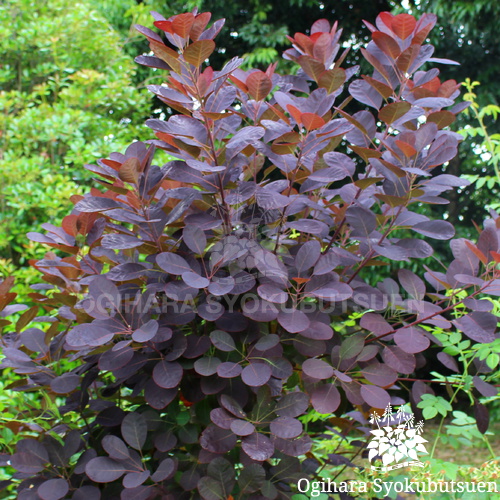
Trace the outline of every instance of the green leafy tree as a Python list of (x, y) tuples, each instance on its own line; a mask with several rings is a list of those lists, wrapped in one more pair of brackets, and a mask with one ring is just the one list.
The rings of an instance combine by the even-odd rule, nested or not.
[(0, 256), (21, 265), (36, 253), (36, 246), (26, 243), (25, 233), (47, 222), (58, 222), (69, 209), (68, 194), (80, 192), (90, 176), (84, 174), (83, 164), (90, 159), (102, 156), (108, 149), (120, 149), (132, 140), (141, 138), (141, 124), (150, 111), (150, 100), (145, 89), (138, 91), (133, 83), (135, 68), (132, 58), (123, 51), (122, 40), (101, 14), (84, 3), (75, 3), (68, 0), (51, 0), (47, 3), (28, 0), (9, 0), (0, 4), (0, 50), (3, 56), (0, 71), (0, 182)]

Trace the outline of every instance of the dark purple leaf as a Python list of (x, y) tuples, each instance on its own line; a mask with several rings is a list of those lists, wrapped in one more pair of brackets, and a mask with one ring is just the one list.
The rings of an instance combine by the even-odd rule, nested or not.
[(279, 336), (275, 334), (267, 334), (260, 338), (254, 347), (258, 350), (264, 352), (269, 350), (273, 348), (277, 345), (279, 344), (280, 340)]
[(314, 275), (317, 276), (323, 275), (331, 271), (335, 268), (340, 264), (340, 260), (337, 254), (331, 251), (320, 257), (314, 268)]
[(117, 208), (123, 208), (126, 206), (113, 200), (108, 198), (100, 197), (94, 197), (90, 196), (85, 198), (78, 202), (75, 206), (75, 210), (82, 212), (97, 212), (104, 211)]
[(224, 485), (212, 478), (207, 476), (200, 478), (197, 484), (197, 488), (203, 500), (222, 500), (226, 498)]
[(249, 436), (255, 432), (255, 426), (251, 423), (247, 421), (237, 419), (231, 420), (230, 428), (233, 433), (239, 436)]
[(67, 373), (55, 378), (51, 381), (50, 386), (53, 392), (57, 394), (67, 394), (71, 392), (77, 388), (80, 384), (81, 379), (77, 374)]
[(379, 351), (379, 347), (375, 345), (371, 344), (369, 344), (364, 347), (362, 351), (356, 359), (359, 363), (360, 362), (368, 361), (372, 359), (377, 355)]
[(344, 179), (348, 174), (345, 168), (340, 165), (339, 166), (335, 166), (321, 169), (317, 170), (309, 176), (309, 180), (317, 182), (328, 183), (333, 182)]
[(154, 380), (150, 379), (146, 383), (144, 390), (144, 395), (145, 399), (150, 406), (154, 408), (159, 410), (165, 408), (168, 404), (174, 400), (177, 394), (178, 390), (177, 388), (166, 389), (158, 386)]
[(209, 425), (202, 433), (200, 437), (200, 444), (203, 449), (215, 453), (225, 453), (234, 449), (237, 441), (236, 435), (229, 430), (225, 430), (213, 425)]
[(107, 329), (91, 324), (81, 324), (72, 329), (66, 336), (66, 341), (68, 345), (73, 347), (96, 346), (100, 346), (109, 342), (115, 335), (114, 331), (108, 331)]
[(182, 378), (183, 370), (181, 366), (176, 362), (169, 362), (164, 360), (157, 363), (153, 371), (153, 378), (158, 386), (166, 389), (170, 389), (178, 386)]
[(185, 283), (190, 287), (198, 289), (205, 288), (211, 283), (207, 278), (201, 276), (196, 273), (191, 271), (187, 271), (182, 273), (182, 278)]
[(282, 309), (279, 313), (277, 318), (280, 325), (287, 331), (291, 333), (296, 333), (301, 332), (305, 330), (309, 327), (310, 323), (309, 319), (302, 311), (295, 309)]
[(245, 412), (242, 409), (240, 405), (236, 400), (229, 396), (223, 393), (220, 398), (220, 402), (223, 407), (230, 413), (236, 416), (236, 417), (245, 419), (247, 416)]
[(310, 321), (310, 327), (300, 333), (301, 336), (307, 338), (317, 340), (328, 340), (332, 338), (334, 332), (332, 328), (328, 325), (324, 323), (317, 321)]
[(294, 439), (282, 439), (272, 435), (272, 441), (276, 449), (280, 451), (286, 455), (293, 457), (298, 457), (307, 454), (311, 449), (313, 444), (311, 439), (309, 435), (304, 434), (298, 438)]
[(160, 59), (156, 57), (144, 55), (140, 55), (136, 57), (135, 57), (134, 61), (138, 64), (143, 65), (149, 67), (161, 69), (170, 69), (170, 68), (165, 62)]
[(267, 460), (273, 456), (274, 451), (274, 447), (269, 438), (259, 433), (255, 433), (242, 439), (242, 447), (245, 452), (248, 456), (254, 460), (261, 462)]
[(434, 251), (432, 247), (425, 241), (420, 239), (413, 239), (409, 238), (400, 240), (396, 244), (397, 246), (403, 248), (406, 252), (408, 257), (415, 258), (424, 258), (428, 257), (432, 255)]
[(188, 247), (192, 251), (197, 254), (202, 255), (204, 252), (207, 244), (207, 240), (204, 231), (199, 227), (193, 224), (190, 224), (185, 227), (183, 231), (183, 238), (184, 242)]
[(351, 235), (354, 237), (368, 237), (375, 229), (377, 225), (375, 213), (361, 206), (350, 206), (346, 213), (346, 219), (352, 230)]
[(58, 500), (66, 496), (69, 490), (68, 482), (65, 479), (58, 478), (54, 479), (50, 479), (41, 484), (38, 488), (37, 492), (39, 497), (44, 500)]
[(129, 489), (131, 488), (135, 488), (143, 484), (150, 476), (150, 472), (148, 470), (140, 472), (133, 472), (126, 474), (123, 478), (122, 482), (124, 487)]
[(133, 340), (137, 342), (146, 342), (154, 338), (158, 330), (159, 326), (158, 321), (154, 320), (150, 320), (143, 325), (132, 334)]
[(152, 488), (151, 486), (136, 486), (138, 487), (121, 490), (120, 500), (147, 500), (151, 498)]
[(383, 99), (380, 93), (376, 90), (367, 82), (363, 80), (357, 80), (349, 85), (349, 93), (356, 99), (362, 103), (366, 104), (379, 110)]
[(234, 378), (240, 375), (242, 371), (242, 367), (240, 364), (232, 362), (221, 362), (217, 367), (217, 373), (219, 377), (224, 378)]
[(117, 460), (126, 460), (130, 458), (129, 450), (126, 445), (121, 439), (116, 436), (112, 435), (106, 435), (102, 440), (102, 445), (105, 451), (109, 454), (110, 458)]
[(416, 100), (413, 105), (425, 108), (442, 108), (450, 106), (454, 104), (453, 99), (449, 99), (440, 97), (427, 97), (421, 98)]
[(405, 327), (407, 328), (402, 328), (396, 331), (394, 335), (394, 339), (399, 348), (405, 352), (412, 354), (424, 351), (430, 346), (430, 340), (424, 335), (423, 330), (418, 327)]
[(365, 345), (365, 335), (353, 335), (343, 341), (340, 348), (340, 358), (344, 360), (348, 359), (352, 359), (359, 355), (363, 349)]
[(213, 375), (217, 372), (217, 368), (221, 362), (219, 358), (212, 356), (203, 357), (198, 359), (194, 364), (194, 368), (196, 372), (203, 376), (209, 376)]
[(107, 483), (115, 481), (127, 472), (125, 465), (113, 459), (106, 457), (97, 457), (90, 460), (85, 467), (85, 471), (89, 479), (97, 483)]
[(431, 238), (439, 240), (447, 240), (453, 237), (455, 233), (455, 230), (452, 224), (446, 221), (440, 220), (433, 221), (427, 221), (418, 223), (411, 228), (418, 233)]
[(264, 468), (258, 464), (253, 463), (243, 468), (238, 479), (238, 485), (242, 493), (246, 493), (247, 494), (256, 492), (262, 488), (265, 482), (266, 474)]
[(230, 276), (222, 278), (216, 277), (213, 278), (208, 287), (208, 291), (212, 294), (216, 296), (221, 296), (225, 295), (233, 290), (235, 283), (234, 278)]
[(482, 396), (487, 397), (496, 397), (499, 392), (499, 388), (486, 382), (480, 377), (476, 375), (473, 378), (474, 386), (479, 392)]
[(283, 304), (288, 300), (288, 294), (278, 287), (271, 284), (265, 284), (259, 286), (257, 290), (258, 295), (267, 302)]
[(156, 261), (160, 268), (170, 274), (177, 275), (181, 275), (186, 272), (191, 272), (192, 270), (188, 263), (187, 263), (185, 259), (178, 255), (170, 252), (164, 252), (156, 255)]
[(322, 360), (318, 359), (308, 359), (302, 364), (302, 369), (305, 374), (312, 378), (320, 380), (327, 379), (333, 377), (333, 369), (331, 365)]
[(438, 360), (445, 366), (456, 373), (459, 373), (459, 369), (458, 365), (456, 361), (453, 357), (448, 354), (443, 352), (439, 352), (437, 355)]
[(227, 160), (232, 158), (242, 150), (249, 145), (256, 147), (258, 142), (263, 136), (265, 131), (264, 128), (255, 126), (248, 126), (239, 130), (230, 140), (226, 145), (226, 156)]
[(309, 405), (309, 398), (305, 393), (301, 392), (292, 392), (285, 395), (280, 398), (276, 405), (275, 412), (280, 416), (296, 417), (305, 413)]
[(245, 384), (252, 387), (258, 387), (263, 385), (267, 383), (271, 377), (272, 373), (271, 367), (266, 363), (258, 362), (249, 363), (242, 371), (241, 378)]
[(479, 431), (484, 435), (487, 431), (489, 426), (489, 413), (487, 407), (479, 402), (475, 402), (474, 407), (474, 415), (476, 420), (476, 424)]
[(123, 438), (129, 446), (137, 450), (141, 450), (147, 438), (147, 422), (144, 416), (139, 413), (135, 412), (133, 413), (128, 413), (123, 420), (121, 424), (121, 431)]
[(267, 277), (273, 281), (280, 284), (287, 284), (288, 273), (286, 268), (277, 256), (271, 252), (263, 250), (258, 250), (254, 255), (255, 265), (261, 274)]
[(414, 372), (416, 365), (415, 355), (407, 353), (398, 347), (396, 346), (386, 346), (382, 353), (382, 357), (385, 363), (391, 368), (399, 373), (410, 374)]
[(335, 412), (339, 406), (341, 401), (341, 397), (337, 387), (333, 384), (326, 384), (316, 387), (311, 394), (311, 402), (315, 410), (319, 413), (326, 414), (330, 414)]
[(233, 338), (230, 334), (220, 330), (215, 330), (210, 333), (210, 338), (214, 346), (218, 349), (225, 352), (230, 352), (235, 350), (236, 348)]
[(121, 368), (128, 364), (128, 363), (132, 358), (134, 354), (134, 350), (130, 346), (125, 346), (124, 348), (117, 350), (110, 349), (102, 354), (99, 360), (98, 365), (101, 370), (108, 371), (113, 371)]
[(177, 442), (177, 438), (172, 432), (168, 431), (163, 431), (155, 435), (153, 439), (154, 445), (159, 452), (165, 452), (169, 451), (174, 448)]
[(321, 251), (321, 247), (320, 243), (316, 240), (312, 240), (303, 244), (298, 251), (295, 257), (295, 266), (300, 274), (308, 270), (315, 265), (318, 260), (320, 256)]
[(380, 409), (386, 408), (390, 401), (390, 397), (386, 390), (377, 386), (371, 385), (362, 385), (360, 389), (360, 393), (365, 402), (372, 407)]
[(210, 420), (217, 426), (223, 429), (227, 430), (231, 430), (231, 423), (236, 419), (222, 408), (217, 408), (210, 411)]
[(169, 479), (175, 474), (176, 468), (176, 464), (173, 459), (169, 458), (165, 458), (167, 459), (162, 460), (159, 465), (155, 472), (151, 475), (151, 479), (156, 482), (164, 481)]
[(370, 382), (374, 384), (379, 386), (386, 387), (393, 385), (397, 378), (397, 372), (388, 366), (381, 363), (375, 362), (364, 368), (363, 368), (361, 372), (366, 379)]
[(133, 236), (126, 235), (122, 234), (108, 234), (103, 237), (101, 244), (102, 244), (103, 248), (114, 249), (128, 249), (137, 247), (143, 244), (144, 242)]
[(353, 291), (351, 287), (344, 283), (330, 283), (325, 286), (310, 292), (309, 295), (322, 299), (330, 301), (337, 302), (343, 301), (348, 299), (353, 296)]
[(271, 433), (278, 437), (286, 439), (295, 438), (299, 436), (302, 433), (303, 429), (302, 423), (298, 420), (292, 417), (282, 416), (272, 421), (270, 425), (270, 429)]
[(79, 488), (73, 493), (72, 500), (101, 500), (100, 490), (94, 486), (86, 485), (88, 486), (83, 486)]
[(493, 314), (485, 312), (473, 312), (453, 321), (455, 326), (466, 335), (473, 340), (480, 343), (492, 343), (496, 338), (495, 331), (496, 329), (497, 319)]
[(322, 236), (327, 236), (329, 228), (326, 224), (320, 221), (311, 219), (301, 219), (296, 221), (286, 223), (286, 227), (294, 229), (301, 232)]
[(405, 269), (400, 269), (398, 272), (398, 277), (401, 284), (408, 294), (413, 298), (420, 300), (424, 298), (426, 290), (424, 282), (417, 276), (409, 270)]
[(50, 347), (45, 343), (45, 332), (37, 328), (30, 328), (25, 330), (21, 334), (21, 340), (23, 345), (28, 349), (33, 352), (39, 352), (45, 354)]
[(255, 299), (251, 299), (244, 302), (242, 308), (243, 314), (247, 317), (255, 321), (262, 322), (269, 322), (275, 319), (278, 315), (278, 309), (273, 303), (263, 300)]

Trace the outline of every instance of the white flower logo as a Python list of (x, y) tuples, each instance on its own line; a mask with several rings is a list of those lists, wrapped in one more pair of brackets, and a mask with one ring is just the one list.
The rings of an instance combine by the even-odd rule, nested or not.
[[(424, 444), (428, 441), (421, 436), (423, 429), (423, 421), (414, 426), (414, 417), (412, 413), (406, 413), (403, 406), (398, 409), (396, 416), (393, 415), (391, 406), (388, 405), (382, 418), (374, 412), (369, 422), (377, 425), (377, 429), (370, 431), (374, 437), (368, 445), (369, 452), (368, 459), (372, 460), (380, 456), (384, 467), (378, 467), (372, 466), (373, 469), (386, 471), (408, 466), (424, 466), (418, 459), (418, 452), (422, 454), (428, 454)], [(415, 460), (412, 462), (397, 463), (403, 459), (410, 459)]]

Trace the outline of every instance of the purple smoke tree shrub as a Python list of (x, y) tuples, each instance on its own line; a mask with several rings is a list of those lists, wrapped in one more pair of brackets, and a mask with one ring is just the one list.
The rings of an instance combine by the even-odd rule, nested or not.
[[(440, 345), (428, 327), (459, 332), (477, 344), (495, 341), (497, 320), (485, 295), (500, 295), (498, 275), (500, 218), (495, 212), (485, 223), (476, 244), (464, 239), (451, 240), (452, 261), (423, 269), (421, 277), (407, 268), (434, 253), (433, 244), (454, 237), (454, 227), (445, 220), (433, 220), (415, 210), (422, 205), (446, 205), (443, 193), (468, 182), (437, 170), (456, 155), (460, 136), (447, 128), (467, 103), (454, 104), (460, 87), (453, 81), (441, 82), (433, 65), (453, 62), (433, 57), (434, 48), (424, 43), (437, 18), (381, 13), (374, 24), (366, 23), (373, 39), (362, 52), (373, 73), (357, 78), (358, 67), (342, 68), (347, 51), (341, 51), (341, 30), (324, 19), (314, 23), (308, 36), (297, 32), (284, 56), (301, 66), (296, 74), (279, 75), (274, 64), (265, 71), (240, 69), (242, 59), (234, 58), (219, 70), (206, 65), (224, 20), (210, 24), (210, 13), (187, 12), (167, 19), (153, 12), (157, 32), (139, 26), (154, 54), (139, 56), (136, 62), (165, 71), (166, 83), (149, 87), (174, 113), (167, 119), (147, 120), (156, 137), (146, 144), (135, 142), (123, 154), (115, 153), (86, 168), (98, 176), (102, 189), (72, 198), (76, 206), (59, 227), (44, 223), (46, 234), (30, 233), (30, 238), (53, 249), (35, 265), (46, 281), (31, 296), (39, 305), (24, 312), (12, 332), (2, 336), (3, 366), (26, 378), (17, 390), (42, 390), (57, 404), (62, 420), (45, 408), (43, 415), (55, 425), (19, 442), (15, 453), (1, 459), (17, 470), (19, 499), (251, 499), (289, 498), (298, 479), (315, 473), (318, 463), (311, 452), (312, 440), (299, 418), (311, 408), (335, 419), (340, 429), (359, 428), (359, 437), (366, 436), (370, 412), (410, 399), (413, 405), (433, 389), (416, 379), (409, 394), (399, 382), (426, 364), (426, 353)], [(52, 313), (46, 330), (28, 326), (40, 307)], [(0, 284), (0, 310), (12, 300), (11, 281)], [(373, 283), (388, 263), (402, 262), (400, 270)], [(154, 163), (158, 148), (175, 158), (160, 167)], [(482, 394), (495, 389), (479, 377)], [(344, 324), (357, 311), (355, 328)], [(449, 367), (454, 359), (447, 354), (439, 358)]]

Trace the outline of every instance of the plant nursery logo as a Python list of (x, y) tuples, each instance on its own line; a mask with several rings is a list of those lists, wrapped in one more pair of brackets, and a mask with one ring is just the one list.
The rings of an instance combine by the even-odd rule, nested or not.
[(419, 461), (418, 454), (428, 454), (424, 444), (428, 441), (422, 437), (424, 423), (420, 420), (415, 426), (415, 421), (413, 413), (407, 413), (404, 406), (400, 407), (395, 415), (390, 404), (386, 408), (382, 417), (375, 413), (371, 415), (370, 423), (378, 427), (370, 432), (374, 437), (368, 445), (369, 453), (368, 457), (370, 461), (376, 458), (380, 457), (383, 465), (382, 467), (371, 466), (372, 469), (384, 472), (410, 466), (424, 467), (423, 463)]

